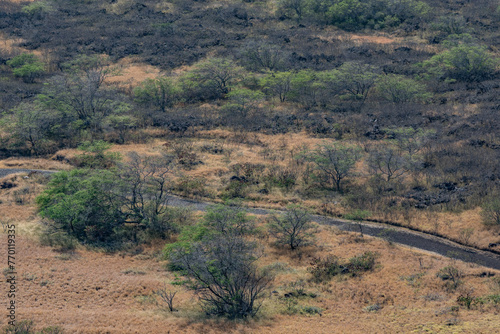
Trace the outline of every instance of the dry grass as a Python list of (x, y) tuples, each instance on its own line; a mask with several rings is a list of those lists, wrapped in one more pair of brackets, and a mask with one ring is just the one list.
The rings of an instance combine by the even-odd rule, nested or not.
[(42, 52), (39, 50), (30, 50), (20, 47), (19, 48), (19, 44), (23, 42), (23, 40), (19, 38), (16, 39), (5, 36), (5, 34), (1, 33), (0, 34), (0, 48), (1, 46), (3, 52), (5, 52), (9, 54), (16, 55), (22, 53), (32, 53), (38, 56), (42, 56)]
[(132, 88), (136, 86), (142, 82), (147, 79), (152, 79), (157, 77), (160, 73), (160, 69), (153, 66), (142, 63), (136, 59), (130, 58), (123, 58), (117, 63), (113, 65), (113, 68), (118, 70), (118, 74), (108, 77), (105, 82), (112, 84), (116, 84), (120, 87), (125, 88)]
[[(457, 292), (447, 292), (435, 274), (441, 268), (450, 264), (450, 260), (426, 253), (416, 252), (365, 236), (362, 240), (354, 234), (341, 233), (330, 227), (320, 226), (316, 246), (294, 252), (267, 246), (260, 265), (264, 266), (279, 262), (287, 269), (278, 271), (271, 290), (277, 291), (265, 300), (259, 319), (246, 322), (217, 321), (204, 318), (197, 306), (192, 292), (172, 285), (167, 286), (178, 291), (174, 304), (177, 312), (171, 313), (155, 303), (152, 297), (155, 290), (174, 280), (173, 274), (164, 270), (164, 263), (151, 256), (161, 248), (161, 244), (147, 247), (142, 254), (135, 256), (101, 253), (80, 249), (70, 254), (62, 254), (41, 246), (23, 232), (24, 222), (18, 220), (17, 259), (19, 281), (17, 301), (19, 318), (33, 319), (39, 326), (59, 325), (69, 333), (168, 333), (310, 333), (360, 333), (429, 332), (493, 332), (500, 324), (499, 318), (493, 309), (452, 311), (451, 307), (456, 305)], [(307, 268), (312, 257), (333, 254), (345, 260), (367, 250), (377, 252), (379, 256), (376, 269), (359, 277), (334, 279), (324, 284), (310, 283)], [(315, 298), (299, 297), (297, 307), (314, 306), (323, 309), (322, 315), (282, 314), (287, 307), (282, 296), (293, 289), (291, 284), (303, 279), (306, 292), (317, 294)], [(465, 286), (474, 287), (476, 296), (491, 293), (489, 279), (477, 277), (485, 269), (456, 261), (452, 263), (466, 273)], [(370, 305), (378, 305), (382, 308), (375, 312), (366, 311)], [(445, 324), (455, 318), (459, 321), (451, 327)], [(419, 276), (414, 281), (410, 280), (411, 275)]]
[[(205, 318), (197, 305), (194, 294), (183, 287), (168, 284), (176, 279), (174, 274), (166, 271), (163, 263), (157, 256), (163, 245), (159, 242), (145, 248), (137, 255), (99, 253), (80, 248), (72, 253), (60, 253), (39, 245), (34, 236), (39, 222), (35, 215), (32, 198), (43, 188), (43, 181), (19, 175), (8, 176), (0, 181), (9, 181), (15, 184), (14, 188), (0, 190), (2, 221), (16, 224), (16, 261), (18, 276), (18, 293), (16, 301), (19, 319), (32, 319), (40, 326), (59, 325), (69, 333), (135, 333), (139, 332), (164, 333), (192, 333), (360, 333), (426, 332), (493, 332), (500, 324), (495, 309), (488, 305), (478, 309), (453, 311), (459, 291), (447, 291), (436, 275), (438, 270), (452, 263), (466, 274), (463, 288), (474, 288), (474, 296), (483, 296), (493, 293), (491, 279), (478, 276), (486, 270), (476, 265), (463, 263), (427, 253), (413, 251), (370, 237), (360, 238), (357, 234), (341, 232), (332, 227), (318, 226), (316, 245), (291, 252), (284, 248), (275, 248), (264, 235), (260, 240), (265, 246), (265, 255), (260, 261), (260, 266), (274, 266), (276, 278), (262, 306), (262, 312), (258, 319), (247, 322), (235, 322)], [(311, 283), (308, 268), (313, 257), (324, 257), (331, 253), (345, 261), (366, 251), (379, 253), (375, 270), (356, 277), (339, 277), (321, 284)], [(316, 297), (300, 297), (295, 308), (307, 306), (321, 308), (322, 316), (301, 314), (287, 315), (287, 304), (284, 294), (294, 290), (294, 284), (302, 284), (307, 294), (314, 293)], [(174, 303), (177, 312), (171, 313), (155, 301), (153, 292), (163, 286), (166, 281), (169, 289), (178, 291)], [(28, 199), (22, 207), (13, 203), (13, 191), (27, 186), (33, 188)], [(2, 253), (6, 251), (6, 243), (2, 243)], [(367, 311), (377, 305), (378, 311)], [(7, 237), (2, 230), (0, 238)], [(138, 150), (142, 146), (130, 146)]]
[(38, 169), (41, 170), (67, 170), (71, 168), (68, 164), (57, 161), (53, 159), (33, 158), (17, 158), (11, 158), (0, 160), (0, 168)]

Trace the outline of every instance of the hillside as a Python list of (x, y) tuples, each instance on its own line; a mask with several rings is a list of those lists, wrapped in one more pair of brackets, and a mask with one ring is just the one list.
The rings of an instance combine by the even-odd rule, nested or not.
[[(252, 332), (295, 332), (304, 321), (312, 332), (494, 332), (498, 310), (498, 273), (475, 265), (410, 250), (383, 240), (315, 225), (301, 235), (310, 244), (287, 250), (277, 229), (288, 222), (286, 214), (248, 219), (231, 207), (257, 207), (331, 216), (356, 221), (369, 220), (434, 235), (494, 254), (500, 252), (500, 186), (499, 49), (500, 8), (497, 1), (371, 0), (168, 0), (51, 0), (0, 2), (0, 167), (62, 171), (50, 181), (37, 174), (0, 179), (1, 223), (16, 225), (19, 241), (19, 319), (33, 320), (37, 329), (54, 325), (69, 333), (138, 332), (141, 325), (151, 332)], [(233, 320), (224, 306), (199, 304), (196, 296), (203, 298), (207, 284), (196, 286), (196, 271), (179, 262), (197, 249), (200, 258), (214, 256), (210, 251), (218, 239), (234, 240), (238, 249), (247, 274), (267, 282), (256, 307)], [(226, 204), (207, 213), (170, 208), (166, 194)], [(164, 285), (177, 291), (177, 312), (169, 312), (154, 293)], [(350, 261), (370, 251), (374, 258), (366, 272), (355, 272)], [(322, 264), (331, 277), (315, 280), (313, 267)], [(461, 274), (451, 278), (442, 272), (451, 268)], [(249, 231), (237, 229), (254, 220), (255, 224)], [(95, 298), (103, 299), (93, 310)]]

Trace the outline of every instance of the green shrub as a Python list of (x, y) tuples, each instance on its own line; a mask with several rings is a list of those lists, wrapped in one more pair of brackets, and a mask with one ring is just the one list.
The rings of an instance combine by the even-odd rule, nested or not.
[(87, 141), (78, 146), (78, 150), (82, 151), (85, 153), (77, 155), (71, 159), (71, 163), (77, 167), (82, 168), (91, 168), (96, 169), (109, 168), (115, 166), (120, 159), (120, 154), (111, 152), (105, 152), (109, 150), (113, 145), (102, 140), (98, 140), (93, 142)]
[(54, 231), (43, 231), (39, 237), (40, 243), (43, 245), (52, 247), (56, 250), (62, 252), (67, 252), (76, 249), (78, 244), (78, 240), (64, 232), (58, 231), (60, 232)]
[(445, 79), (453, 81), (477, 82), (489, 79), (493, 76), (497, 69), (498, 64), (498, 60), (488, 52), (486, 47), (482, 46), (464, 44), (460, 44), (448, 50), (443, 52), (420, 64), (427, 72), (430, 77), (434, 77), (438, 79)]
[(183, 176), (175, 183), (174, 190), (179, 192), (185, 197), (193, 196), (196, 197), (203, 197), (207, 195), (207, 191), (205, 185), (206, 185), (205, 181), (201, 178), (187, 176)]
[(9, 325), (3, 328), (2, 333), (5, 334), (63, 334), (64, 332), (60, 327), (56, 326), (52, 326), (44, 328), (39, 332), (34, 330), (34, 324), (32, 320), (22, 320), (20, 321), (16, 321), (14, 325)]
[[(408, 21), (418, 22), (425, 20), (430, 16), (431, 8), (426, 2), (415, 0), (401, 0), (397, 1), (385, 0), (342, 0), (320, 1), (290, 0), (284, 0), (282, 1), (289, 6), (282, 6), (281, 13), (289, 16), (294, 16), (298, 19), (303, 16), (307, 16), (314, 20), (334, 25), (347, 30), (358, 30), (367, 27), (378, 29), (387, 27), (396, 26)], [(297, 8), (303, 8), (298, 13)]]
[(417, 81), (402, 75), (396, 75), (392, 74), (381, 77), (377, 84), (377, 90), (380, 97), (387, 101), (395, 103), (420, 102), (424, 102), (430, 98), (432, 94), (428, 93), (425, 85)]
[(357, 274), (361, 272), (368, 271), (373, 269), (375, 265), (375, 261), (377, 256), (377, 254), (373, 252), (367, 251), (361, 255), (353, 257), (354, 258), (349, 259), (349, 261), (346, 266), (352, 274)]
[(342, 274), (348, 273), (348, 268), (340, 263), (338, 257), (331, 255), (323, 259), (319, 258), (314, 258), (311, 262), (311, 267), (308, 268), (308, 271), (312, 274), (314, 282), (321, 282), (330, 280), (333, 277)]
[(139, 103), (150, 107), (157, 108), (157, 110), (164, 112), (169, 108), (173, 106), (175, 102), (177, 102), (181, 93), (177, 83), (168, 77), (160, 77), (153, 79), (147, 79), (134, 89), (134, 100)]
[(482, 217), (482, 221), (484, 225), (491, 226), (500, 226), (500, 200), (497, 196), (486, 201), (481, 205), (482, 209), (481, 213)]
[(358, 275), (363, 272), (368, 271), (373, 269), (375, 265), (375, 261), (378, 255), (373, 252), (366, 252), (361, 255), (353, 257), (346, 263), (341, 263), (336, 256), (331, 255), (323, 259), (319, 258), (312, 259), (311, 266), (307, 270), (312, 274), (314, 282), (321, 282), (330, 280), (332, 277), (343, 274)]
[(487, 300), (496, 306), (499, 306), (500, 304), (500, 294), (495, 294), (493, 295), (489, 295), (487, 298)]
[(301, 313), (310, 314), (308, 315), (313, 315), (317, 314), (321, 315), (323, 311), (323, 309), (319, 307), (313, 306), (303, 306), (301, 309)]
[(44, 65), (34, 54), (29, 54), (26, 53), (16, 56), (7, 62), (7, 65), (12, 68), (12, 71), (15, 76), (20, 77), (27, 83), (33, 83), (35, 79), (41, 76), (45, 72)]

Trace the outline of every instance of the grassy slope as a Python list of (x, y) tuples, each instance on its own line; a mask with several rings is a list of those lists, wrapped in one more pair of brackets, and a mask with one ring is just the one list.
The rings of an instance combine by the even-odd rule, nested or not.
[[(461, 308), (458, 312), (452, 309), (459, 294), (474, 289), (473, 296), (483, 296), (500, 292), (500, 286), (491, 278), (478, 276), (486, 270), (478, 266), (457, 262), (437, 256), (409, 250), (378, 239), (366, 237), (362, 239), (351, 233), (341, 233), (330, 227), (319, 227), (316, 246), (307, 248), (294, 253), (268, 246), (259, 265), (274, 267), (276, 276), (258, 319), (247, 322), (231, 322), (206, 319), (197, 307), (193, 293), (184, 288), (168, 284), (168, 288), (179, 290), (174, 306), (179, 310), (171, 314), (154, 301), (153, 291), (174, 280), (174, 275), (164, 269), (165, 263), (157, 258), (162, 243), (148, 246), (138, 254), (105, 254), (80, 248), (75, 253), (59, 253), (39, 245), (35, 238), (38, 219), (33, 215), (34, 209), (30, 196), (23, 207), (14, 203), (13, 191), (18, 187), (30, 187), (35, 194), (44, 186), (21, 176), (9, 176), (16, 184), (16, 188), (0, 190), (2, 213), (11, 223), (15, 223), (18, 236), (16, 247), (17, 256), (19, 319), (33, 319), (40, 326), (59, 325), (70, 333), (132, 333), (137, 332), (166, 333), (166, 328), (173, 333), (219, 333), (223, 332), (248, 333), (309, 333), (426, 332), (491, 332), (500, 325), (496, 309), (488, 304), (472, 310)], [(319, 284), (312, 283), (307, 269), (313, 257), (335, 255), (345, 260), (364, 251), (378, 252), (379, 256), (375, 270), (354, 278), (336, 277), (330, 282)], [(322, 316), (301, 314), (288, 315), (290, 304), (281, 296), (294, 290), (293, 283), (304, 284), (305, 292), (317, 294), (316, 298), (300, 297), (294, 307), (315, 306), (323, 309)], [(450, 263), (465, 272), (464, 283), (457, 291), (447, 291), (435, 273)], [(371, 312), (366, 308), (380, 305), (380, 311)], [(2, 231), (1, 238), (7, 237)]]
[[(297, 280), (310, 278), (306, 271), (311, 256), (334, 254), (344, 258), (358, 254), (363, 250), (377, 251), (381, 254), (379, 267), (372, 273), (368, 273), (359, 278), (336, 280), (324, 285), (311, 285), (308, 289), (319, 294), (318, 298), (300, 300), (299, 304), (318, 306), (325, 309), (322, 316), (290, 315), (280, 314), (286, 306), (275, 296), (264, 303), (262, 317), (249, 323), (234, 323), (204, 319), (194, 303), (192, 293), (185, 291), (179, 293), (177, 301), (179, 312), (171, 314), (160, 309), (151, 300), (151, 292), (174, 278), (151, 254), (160, 249), (161, 245), (146, 249), (143, 255), (133, 256), (107, 255), (80, 249), (73, 255), (60, 254), (38, 245), (31, 235), (36, 220), (33, 205), (19, 206), (14, 204), (12, 191), (0, 190), (0, 210), (4, 218), (14, 219), (18, 223), (20, 234), (18, 249), (21, 279), (19, 285), (20, 317), (34, 319), (38, 325), (62, 325), (68, 332), (95, 333), (126, 333), (140, 332), (163, 333), (213, 333), (228, 332), (251, 333), (302, 333), (437, 332), (489, 333), (500, 327), (497, 309), (451, 311), (459, 292), (447, 293), (435, 275), (438, 270), (448, 264), (449, 260), (431, 255), (414, 252), (370, 238), (361, 243), (354, 236), (324, 229), (320, 235), (320, 247), (304, 251), (302, 259), (274, 249), (268, 249), (268, 256), (263, 259), (263, 266), (278, 262), (288, 263), (290, 271), (279, 273), (273, 287), (281, 296), (290, 289), (286, 285)], [(475, 243), (482, 245), (497, 239), (489, 230), (482, 229), (477, 208), (458, 215), (441, 213), (438, 217), (442, 232), (456, 238), (460, 229), (473, 227), (477, 232)], [(437, 51), (420, 41), (362, 34), (345, 34), (344, 48), (365, 45), (391, 53), (397, 47), (407, 45), (430, 54)], [(230, 176), (221, 156), (204, 154), (205, 165), (185, 173), (208, 179), (213, 189), (223, 189), (223, 182), (219, 175)], [(467, 273), (465, 287), (474, 287), (476, 296), (494, 292), (491, 279), (476, 277), (483, 269), (456, 262), (457, 266)], [(234, 143), (231, 163), (246, 161), (268, 163), (259, 153), (261, 147)], [(289, 148), (297, 143), (317, 143), (318, 139), (302, 135), (286, 136), (258, 136), (276, 152), (284, 141)], [(124, 78), (116, 80), (127, 83), (130, 78), (147, 77), (159, 69), (137, 62), (122, 61)], [(267, 196), (257, 195), (255, 204), (271, 206), (281, 205), (298, 197), (278, 191)], [(114, 149), (123, 152), (130, 150), (153, 154), (162, 143), (150, 145), (121, 146)], [(422, 214), (413, 220), (431, 231), (437, 216), (427, 217)], [(401, 278), (420, 273), (424, 274), (413, 286)], [(338, 32), (326, 30), (320, 37), (333, 41)], [(377, 312), (366, 312), (365, 307), (379, 303), (383, 308)], [(29, 167), (32, 162), (3, 162), (4, 165), (11, 164)], [(318, 208), (325, 203), (313, 200), (308, 204)], [(440, 300), (431, 302), (422, 297), (434, 295)], [(38, 161), (33, 166), (51, 166), (48, 162)], [(480, 111), (471, 110), (466, 118), (474, 116)], [(455, 326), (446, 326), (455, 319), (459, 319)], [(456, 111), (461, 117), (466, 111)], [(199, 141), (196, 145), (200, 146), (205, 142)]]

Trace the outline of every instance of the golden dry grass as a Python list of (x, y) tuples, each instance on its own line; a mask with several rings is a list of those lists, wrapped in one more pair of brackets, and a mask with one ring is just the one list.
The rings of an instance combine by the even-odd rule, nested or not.
[[(287, 271), (278, 273), (271, 290), (278, 291), (265, 300), (260, 318), (247, 322), (235, 322), (204, 319), (197, 306), (193, 293), (181, 287), (168, 286), (179, 291), (174, 304), (178, 312), (170, 313), (152, 301), (152, 292), (174, 279), (173, 274), (164, 270), (164, 263), (151, 255), (161, 248), (161, 244), (147, 248), (138, 256), (106, 254), (80, 249), (71, 254), (61, 254), (42, 246), (19, 230), (16, 244), (18, 276), (18, 315), (20, 319), (32, 319), (40, 326), (59, 325), (69, 333), (235, 333), (361, 333), (430, 332), (492, 333), (500, 324), (498, 311), (488, 306), (480, 310), (451, 311), (459, 292), (447, 292), (435, 274), (441, 268), (450, 264), (450, 260), (430, 254), (412, 251), (369, 237), (360, 238), (354, 234), (341, 233), (330, 227), (319, 227), (317, 246), (294, 252), (267, 246), (259, 265), (265, 266), (278, 262), (286, 264)], [(379, 256), (376, 269), (359, 277), (334, 279), (324, 284), (310, 283), (307, 268), (312, 257), (333, 254), (343, 259), (358, 255), (367, 250), (377, 252)], [(322, 316), (292, 315), (281, 314), (286, 307), (282, 296), (291, 290), (290, 283), (304, 279), (306, 291), (317, 294), (316, 298), (299, 298), (298, 306), (315, 306), (323, 309)], [(452, 262), (466, 274), (464, 287), (473, 287), (477, 296), (492, 293), (491, 279), (477, 277), (484, 269), (474, 265)], [(377, 304), (382, 308), (376, 312), (370, 312), (365, 308)], [(446, 326), (450, 319), (459, 319), (455, 326)], [(416, 274), (421, 275), (414, 283), (407, 278)], [(22, 231), (24, 223), (19, 221), (16, 228)], [(1, 249), (5, 254), (5, 242)]]
[(1, 33), (0, 34), (0, 48), (5, 52), (15, 55), (15, 54), (26, 53), (33, 53), (37, 55), (37, 56), (41, 56), (42, 54), (43, 53), (39, 50), (30, 50), (20, 47), (19, 44), (24, 41), (23, 40), (19, 38), (16, 39), (5, 36), (5, 34)]
[(132, 88), (136, 86), (142, 82), (147, 79), (152, 79), (157, 77), (160, 73), (160, 69), (153, 66), (142, 63), (136, 59), (130, 58), (124, 58), (119, 61), (115, 64), (113, 64), (113, 68), (118, 70), (118, 74), (108, 77), (106, 80), (107, 83), (112, 84), (116, 84), (120, 87), (128, 88)]
[[(235, 322), (205, 319), (196, 303), (195, 295), (185, 288), (167, 284), (168, 289), (178, 291), (174, 304), (178, 311), (171, 314), (155, 302), (152, 292), (175, 279), (174, 273), (166, 272), (163, 261), (159, 261), (156, 255), (162, 248), (161, 241), (146, 247), (140, 255), (110, 254), (90, 251), (81, 247), (73, 253), (59, 253), (39, 245), (35, 237), (37, 227), (40, 223), (33, 206), (33, 197), (44, 187), (35, 177), (27, 178), (20, 174), (6, 177), (0, 181), (11, 181), (16, 187), (0, 190), (2, 221), (17, 224), (16, 263), (18, 275), (18, 319), (33, 319), (38, 326), (59, 325), (69, 333), (209, 333), (369, 333), (420, 332), (491, 332), (500, 325), (497, 311), (489, 305), (477, 309), (453, 311), (459, 291), (447, 291), (436, 275), (438, 270), (451, 263), (465, 273), (463, 289), (474, 288), (474, 296), (481, 296), (497, 292), (490, 278), (482, 278), (477, 274), (488, 271), (476, 265), (463, 263), (427, 253), (413, 251), (370, 237), (360, 238), (357, 234), (341, 232), (332, 227), (318, 226), (316, 245), (293, 252), (269, 245), (270, 239), (261, 239), (265, 246), (265, 255), (259, 262), (260, 267), (280, 263), (283, 270), (279, 270), (262, 307), (262, 312), (258, 319), (247, 322)], [(310, 283), (309, 265), (313, 257), (323, 257), (330, 254), (345, 260), (369, 250), (379, 254), (375, 270), (353, 278), (340, 277), (321, 284)], [(314, 306), (322, 309), (322, 316), (301, 314), (287, 315), (283, 313), (287, 307), (283, 295), (293, 289), (292, 284), (301, 280), (307, 292), (317, 294), (316, 298), (299, 298), (297, 307)], [(13, 192), (28, 185), (32, 189), (24, 205), (15, 204)], [(367, 307), (378, 304), (381, 308), (378, 312), (368, 312)], [(6, 243), (2, 243), (2, 253), (6, 251)], [(450, 321), (457, 322), (454, 326), (445, 325)], [(7, 237), (2, 229), (0, 238)], [(413, 281), (409, 279), (412, 275), (417, 278)], [(3, 299), (0, 306), (5, 306)]]
[(57, 161), (54, 159), (32, 158), (24, 158), (12, 157), (0, 161), (0, 168), (30, 169), (51, 170), (67, 170), (71, 168), (68, 164)]

